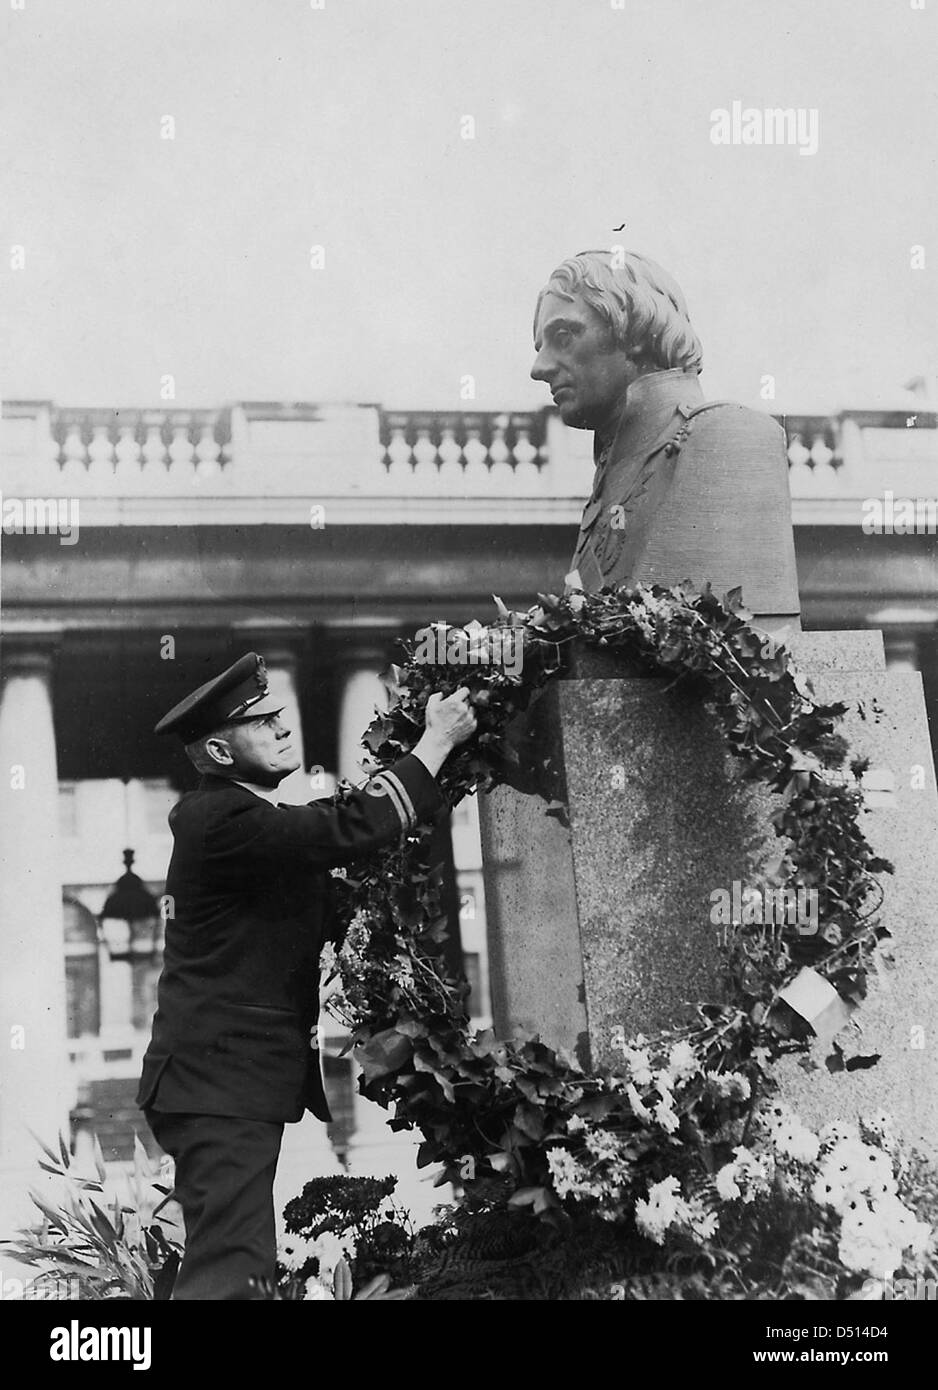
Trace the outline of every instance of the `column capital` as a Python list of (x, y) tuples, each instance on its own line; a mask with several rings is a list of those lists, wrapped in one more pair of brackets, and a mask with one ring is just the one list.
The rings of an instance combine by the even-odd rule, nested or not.
[(57, 625), (27, 630), (16, 630), (4, 633), (0, 642), (0, 673), (5, 677), (11, 675), (51, 675), (54, 659), (60, 647), (64, 629)]
[(883, 629), (883, 637), (887, 670), (919, 670), (921, 665), (918, 640), (921, 629), (913, 626), (894, 626)]
[(339, 669), (345, 671), (356, 671), (362, 669), (383, 670), (395, 657), (395, 644), (401, 633), (400, 624), (372, 625), (358, 627), (328, 627), (330, 646)]

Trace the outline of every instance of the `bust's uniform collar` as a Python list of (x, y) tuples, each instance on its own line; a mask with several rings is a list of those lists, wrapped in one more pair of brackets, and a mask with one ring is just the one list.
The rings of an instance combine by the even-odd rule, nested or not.
[(695, 402), (704, 399), (697, 372), (689, 372), (679, 368), (645, 374), (639, 378), (628, 388), (624, 418), (628, 418), (636, 410), (653, 404), (680, 404), (691, 400)]
[(630, 452), (641, 452), (642, 447), (651, 447), (682, 406), (695, 406), (704, 400), (697, 373), (676, 368), (647, 374), (638, 378), (628, 389), (625, 406), (612, 440), (601, 446), (598, 438), (594, 441), (596, 463), (605, 462), (609, 455), (618, 453), (624, 440), (634, 434), (638, 425), (642, 436), (641, 441), (629, 438)]

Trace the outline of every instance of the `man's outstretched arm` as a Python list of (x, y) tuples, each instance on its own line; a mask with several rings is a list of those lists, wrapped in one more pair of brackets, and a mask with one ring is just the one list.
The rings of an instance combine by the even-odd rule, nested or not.
[(219, 814), (205, 829), (203, 867), (231, 876), (249, 877), (260, 862), (267, 871), (278, 858), (295, 863), (298, 859), (319, 870), (341, 866), (392, 841), (421, 822), (431, 820), (444, 804), (435, 778), (449, 753), (473, 734), (477, 723), (468, 702), (468, 691), (462, 690), (445, 699), (437, 693), (428, 700), (426, 730), (411, 754), (367, 781), (340, 806), (324, 800), (303, 806), (274, 807), (263, 801), (241, 802)]

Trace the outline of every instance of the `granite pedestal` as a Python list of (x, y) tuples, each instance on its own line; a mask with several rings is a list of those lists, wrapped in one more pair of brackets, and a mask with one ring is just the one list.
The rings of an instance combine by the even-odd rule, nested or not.
[[(695, 1001), (716, 994), (719, 966), (718, 928), (711, 923), (712, 892), (754, 885), (782, 846), (768, 823), (774, 799), (761, 785), (741, 780), (741, 763), (727, 752), (719, 725), (696, 692), (665, 678), (631, 675), (559, 680), (544, 693), (529, 717), (528, 742), (550, 760), (549, 792), (567, 807), (569, 824), (546, 812), (544, 800), (503, 786), (480, 801), (490, 964), (496, 1029), (507, 1037), (517, 1024), (572, 1052), (583, 1066), (615, 1064), (615, 1030), (631, 1035), (688, 1019)], [(882, 1054), (873, 1069), (833, 1075), (785, 1063), (785, 1094), (809, 1122), (874, 1110), (890, 1110), (909, 1137), (938, 1145), (938, 1085), (934, 1057), (938, 1034), (938, 930), (931, 905), (931, 888), (938, 880), (938, 796), (918, 673), (886, 671), (879, 632), (796, 634), (790, 644), (800, 669), (813, 680), (818, 701), (842, 700), (850, 707), (841, 727), (855, 753), (872, 759), (863, 827), (874, 849), (894, 862), (897, 873), (883, 878), (882, 920), (895, 936), (896, 968), (873, 991), (860, 1013), (865, 1052)]]

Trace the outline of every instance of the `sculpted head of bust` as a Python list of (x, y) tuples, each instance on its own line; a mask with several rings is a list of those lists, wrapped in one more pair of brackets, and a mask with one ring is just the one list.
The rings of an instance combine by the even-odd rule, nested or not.
[(641, 375), (673, 369), (699, 374), (702, 363), (702, 348), (691, 325), (682, 292), (671, 276), (653, 261), (637, 253), (585, 251), (565, 261), (554, 270), (538, 298), (534, 326), (535, 361), (530, 372), (533, 379), (546, 382), (565, 425), (605, 432), (621, 412), (628, 387)]

